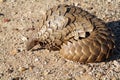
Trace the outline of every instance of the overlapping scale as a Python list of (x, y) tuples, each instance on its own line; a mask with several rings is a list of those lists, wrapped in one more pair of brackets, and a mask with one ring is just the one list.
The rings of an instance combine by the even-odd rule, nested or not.
[(40, 31), (33, 34), (38, 34), (39, 32), (39, 38), (36, 39), (36, 37), (31, 38), (28, 44), (27, 45), (28, 50), (35, 46), (38, 43), (35, 43), (35, 41), (39, 42), (43, 42), (45, 41), (49, 43), (46, 43), (52, 45), (56, 44), (56, 46), (61, 46), (60, 49), (60, 55), (69, 60), (80, 62), (95, 62), (102, 61), (107, 58), (108, 58), (110, 52), (114, 47), (114, 40), (112, 32), (107, 27), (105, 23), (100, 19), (99, 19), (95, 16), (84, 10), (79, 7), (74, 6), (70, 5), (61, 4), (61, 5), (56, 6), (47, 10), (45, 15), (43, 17), (40, 24)]

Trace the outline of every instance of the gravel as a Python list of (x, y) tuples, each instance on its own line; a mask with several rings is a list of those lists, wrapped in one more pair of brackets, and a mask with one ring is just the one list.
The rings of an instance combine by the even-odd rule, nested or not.
[[(53, 0), (4, 0), (0, 0), (0, 65), (0, 80), (82, 80), (120, 80), (120, 33), (120, 0)], [(51, 51), (51, 52), (45, 49), (36, 51), (26, 51), (25, 44), (30, 33), (31, 33), (38, 27), (39, 27), (41, 17), (45, 12), (48, 9), (53, 6), (60, 4), (69, 4), (78, 6), (82, 7), (85, 10), (95, 15), (99, 18), (103, 19), (106, 23), (112, 30), (115, 36), (116, 48), (113, 52), (113, 54), (110, 59), (103, 62), (97, 63), (91, 63), (85, 64), (69, 61), (63, 58), (59, 55), (59, 51)], [(35, 46), (35, 48), (39, 48), (39, 44), (38, 46)]]

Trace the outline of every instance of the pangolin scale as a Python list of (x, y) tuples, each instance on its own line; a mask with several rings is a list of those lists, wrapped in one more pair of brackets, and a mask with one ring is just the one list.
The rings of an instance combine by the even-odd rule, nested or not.
[(97, 62), (102, 61), (107, 58), (108, 58), (112, 50), (115, 46), (114, 45), (114, 37), (111, 31), (102, 20), (97, 18), (96, 16), (92, 15), (79, 7), (71, 5), (60, 4), (60, 5), (54, 7), (49, 9), (46, 13), (42, 18), (41, 23), (40, 21), (40, 26), (37, 32), (33, 33), (30, 37), (27, 43), (27, 50), (28, 50), (32, 49), (35, 45), (40, 44), (40, 46), (46, 48), (50, 50), (60, 50), (60, 54), (65, 58), (69, 60), (80, 62), (86, 62), (84, 63), (93, 62)]

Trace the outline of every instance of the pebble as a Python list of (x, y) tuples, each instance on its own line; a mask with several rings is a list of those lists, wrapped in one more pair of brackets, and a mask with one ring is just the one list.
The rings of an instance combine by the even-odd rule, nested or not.
[(0, 3), (7, 1), (5, 0), (0, 0)]
[(11, 69), (8, 69), (7, 72), (9, 73), (11, 73), (15, 70)]
[(43, 74), (44, 74), (44, 76), (49, 74), (50, 72), (49, 68), (48, 70), (45, 70)]
[(6, 18), (2, 20), (4, 21), (3, 22), (5, 23), (10, 21), (11, 20)]
[(86, 71), (84, 68), (83, 70), (78, 73), (82, 74), (86, 72)]
[(120, 63), (118, 61), (114, 60), (113, 63), (118, 69), (120, 67)]
[(4, 16), (4, 14), (2, 13), (0, 13), (0, 16)]
[(98, 72), (96, 75), (97, 78), (100, 78), (102, 75), (102, 73)]
[(120, 73), (120, 63), (118, 61), (114, 60), (113, 63), (114, 65), (114, 69), (115, 71)]
[(19, 52), (21, 52), (25, 49), (21, 48), (18, 48), (17, 51)]
[(35, 58), (35, 62), (39, 61), (39, 59), (37, 58)]
[(4, 74), (2, 73), (0, 73), (0, 77), (4, 76)]
[(18, 50), (16, 49), (12, 49), (14, 50), (10, 51), (11, 56), (12, 55), (16, 55), (18, 52)]
[(32, 71), (34, 67), (32, 64), (30, 67), (29, 65), (29, 70)]
[(25, 71), (29, 69), (24, 67), (19, 67), (18, 71), (20, 72), (24, 72)]
[(23, 80), (23, 78), (21, 77), (16, 77), (14, 78), (10, 79), (12, 80)]
[(27, 37), (23, 36), (21, 36), (21, 40), (23, 41), (27, 41)]

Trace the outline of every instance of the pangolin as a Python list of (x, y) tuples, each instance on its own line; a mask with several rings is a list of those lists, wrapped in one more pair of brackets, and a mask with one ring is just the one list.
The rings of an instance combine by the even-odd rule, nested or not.
[(46, 48), (50, 50), (59, 50), (61, 55), (65, 58), (69, 60), (80, 62), (83, 62), (87, 63), (92, 62), (99, 62), (104, 60), (108, 58), (112, 50), (115, 46), (114, 45), (114, 36), (110, 29), (106, 26), (105, 22), (93, 15), (79, 7), (71, 5), (61, 4), (57, 6), (55, 6), (46, 11), (46, 14), (43, 16), (39, 26), (39, 30), (35, 33), (32, 34), (27, 43), (27, 50), (28, 50), (32, 49), (35, 45), (40, 44), (41, 48)]

